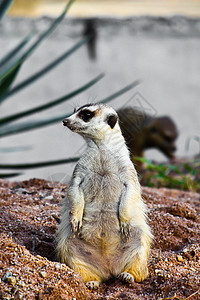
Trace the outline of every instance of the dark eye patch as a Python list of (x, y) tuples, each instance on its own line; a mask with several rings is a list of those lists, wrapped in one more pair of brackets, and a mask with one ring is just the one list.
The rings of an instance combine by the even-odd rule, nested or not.
[(85, 109), (86, 110), (82, 110), (78, 113), (78, 117), (84, 121), (84, 122), (88, 122), (89, 121), (94, 117), (95, 114), (96, 113), (89, 110)]

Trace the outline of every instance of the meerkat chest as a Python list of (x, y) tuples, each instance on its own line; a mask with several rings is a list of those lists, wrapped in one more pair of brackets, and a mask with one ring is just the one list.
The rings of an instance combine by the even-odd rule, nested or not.
[(85, 201), (85, 205), (83, 219), (83, 224), (81, 233), (84, 239), (85, 239), (89, 242), (91, 241), (100, 247), (104, 244), (108, 246), (111, 241), (112, 243), (111, 236), (114, 237), (118, 236), (119, 230), (118, 209), (120, 197), (122, 193), (123, 185), (120, 177), (119, 170), (118, 166), (113, 157), (110, 157), (107, 153), (100, 156), (96, 156), (94, 160), (90, 165), (87, 171), (87, 174), (84, 179), (82, 185)]
[(85, 196), (86, 202), (95, 202), (101, 204), (99, 205), (103, 205), (106, 203), (114, 203), (118, 202), (119, 197), (120, 197), (123, 186), (122, 180), (121, 179), (119, 165), (115, 158), (109, 153), (103, 150), (102, 152), (91, 155), (90, 160), (90, 164), (86, 168), (85, 178), (84, 179), (82, 185)]

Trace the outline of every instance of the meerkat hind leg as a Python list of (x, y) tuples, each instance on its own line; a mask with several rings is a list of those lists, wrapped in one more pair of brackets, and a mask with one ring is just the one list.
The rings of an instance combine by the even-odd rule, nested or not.
[(84, 281), (86, 286), (91, 290), (93, 290), (97, 289), (102, 281), (102, 280), (98, 275), (93, 273), (88, 267), (88, 269), (84, 266), (78, 265), (80, 266), (74, 266), (74, 270), (78, 272), (80, 274)]
[(131, 274), (134, 279), (134, 281), (139, 282), (143, 281), (144, 280), (148, 277), (148, 271), (147, 262), (144, 262), (139, 259), (138, 260), (138, 261), (134, 263), (133, 263), (131, 267), (126, 269), (125, 272), (126, 273)]

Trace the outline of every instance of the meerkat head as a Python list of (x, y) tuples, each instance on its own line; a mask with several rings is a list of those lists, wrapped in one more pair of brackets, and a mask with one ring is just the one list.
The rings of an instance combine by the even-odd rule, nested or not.
[(63, 125), (68, 127), (71, 130), (78, 133), (84, 137), (92, 139), (101, 140), (105, 138), (106, 136), (111, 135), (115, 132), (120, 130), (118, 123), (118, 116), (114, 109), (106, 105), (98, 104), (88, 104), (83, 106), (82, 106), (75, 110), (73, 114), (68, 118), (63, 120)]
[(160, 149), (168, 158), (172, 158), (174, 157), (174, 153), (176, 150), (175, 142), (178, 136), (178, 131), (175, 124), (171, 118), (167, 116), (162, 116), (164, 117), (158, 117), (154, 119), (148, 127), (147, 133), (148, 137), (146, 141), (147, 145), (152, 146), (154, 146)]

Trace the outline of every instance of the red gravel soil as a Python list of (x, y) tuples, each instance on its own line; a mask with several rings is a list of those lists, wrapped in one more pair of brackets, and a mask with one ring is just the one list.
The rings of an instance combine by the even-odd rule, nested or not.
[(200, 194), (167, 189), (143, 188), (143, 197), (149, 209), (149, 222), (154, 235), (154, 240), (149, 261), (149, 277), (141, 283), (123, 284), (116, 278), (102, 284), (98, 290), (90, 291), (86, 288), (81, 277), (67, 266), (56, 261), (55, 242), (55, 235), (59, 220), (60, 203), (67, 189), (66, 185), (35, 179), (27, 181), (10, 183), (6, 181), (0, 180), (0, 299), (44, 299), (125, 299), (174, 299), (200, 299), (200, 221), (199, 217), (200, 207)]

